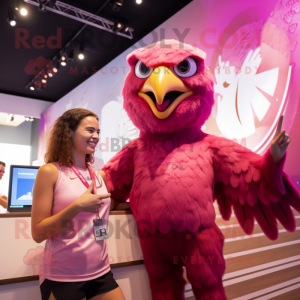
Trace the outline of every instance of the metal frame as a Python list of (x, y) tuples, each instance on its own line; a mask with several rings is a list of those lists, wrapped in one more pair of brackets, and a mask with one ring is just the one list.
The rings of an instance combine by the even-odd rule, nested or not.
[[(132, 33), (135, 29), (128, 27), (128, 30), (126, 32), (114, 31), (114, 22), (111, 21), (96, 15), (59, 1), (57, 1), (53, 4), (50, 3), (50, 1), (42, 1), (42, 6), (43, 4), (45, 10), (62, 15), (63, 16), (67, 17), (86, 24), (95, 27), (115, 34), (132, 40), (133, 36)], [(23, 0), (27, 3), (39, 7), (41, 0)]]

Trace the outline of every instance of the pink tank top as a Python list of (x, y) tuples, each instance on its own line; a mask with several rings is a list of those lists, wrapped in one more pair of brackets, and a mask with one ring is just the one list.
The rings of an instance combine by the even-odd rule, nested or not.
[[(67, 223), (67, 225), (60, 233), (46, 240), (43, 261), (45, 262), (40, 264), (40, 270), (39, 283), (41, 285), (45, 278), (55, 281), (73, 282), (76, 281), (87, 281), (101, 276), (110, 271), (110, 267), (107, 250), (107, 245), (105, 240), (95, 241), (93, 230), (93, 221), (96, 217), (96, 213), (80, 212), (75, 218)], [(87, 189), (70, 167), (60, 167), (57, 163), (53, 163), (57, 166), (59, 173), (58, 178), (54, 188), (54, 194), (51, 215), (55, 215), (64, 209), (81, 196)], [(107, 228), (111, 198), (103, 199), (104, 204), (99, 209), (99, 218), (106, 220), (106, 229)], [(97, 194), (106, 194), (107, 190), (99, 172), (93, 167), (96, 179)], [(77, 168), (90, 184), (92, 183), (88, 169), (84, 170), (85, 169)]]

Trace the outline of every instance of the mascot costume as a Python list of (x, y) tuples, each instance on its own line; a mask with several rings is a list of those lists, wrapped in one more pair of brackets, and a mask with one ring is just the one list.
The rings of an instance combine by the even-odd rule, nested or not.
[(204, 133), (201, 128), (210, 115), (214, 102), (214, 81), (210, 71), (204, 62), (206, 54), (198, 48), (172, 40), (165, 40), (163, 44), (158, 43), (136, 50), (127, 56), (127, 61), (131, 68), (123, 88), (124, 108), (134, 124), (140, 131), (140, 136), (121, 149), (103, 168), (112, 198), (118, 201), (125, 201), (130, 197), (130, 206), (138, 226), (138, 231), (146, 269), (149, 276), (152, 298), (156, 300), (184, 300), (184, 289), (183, 266), (185, 266), (188, 280), (191, 284), (195, 297), (202, 300), (226, 299), (222, 279), (225, 269), (225, 261), (223, 255), (224, 236), (215, 223), (216, 213), (212, 202), (217, 201), (221, 215), (224, 220), (229, 220), (233, 212), (245, 233), (249, 235), (253, 232), (255, 219), (269, 239), (274, 240), (278, 237), (277, 219), (289, 232), (295, 231), (295, 219), (291, 207), (300, 212), (300, 195), (283, 169), (288, 145), (290, 140), (287, 134), (281, 128), (283, 116), (279, 120), (277, 130), (270, 147), (265, 154), (261, 156), (228, 139)]

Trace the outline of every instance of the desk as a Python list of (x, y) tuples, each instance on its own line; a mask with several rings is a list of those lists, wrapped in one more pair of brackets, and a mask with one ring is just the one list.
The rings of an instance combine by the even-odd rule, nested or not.
[[(110, 225), (112, 229), (107, 241), (109, 258), (114, 276), (121, 288), (127, 300), (141, 299), (146, 300), (151, 299), (147, 273), (143, 263), (143, 257), (138, 236), (136, 232), (136, 223), (130, 210), (119, 210), (115, 211), (111, 211), (109, 217)], [(38, 276), (39, 266), (33, 264), (29, 265), (24, 263), (24, 258), (29, 250), (45, 246), (45, 241), (39, 244), (34, 241), (31, 236), (31, 213), (10, 213), (6, 212), (0, 214), (0, 239), (1, 243), (0, 268), (0, 299), (6, 299), (10, 298), (5, 294), (1, 293), (9, 290), (19, 290), (9, 288), (20, 285), (33, 281), (34, 288), (32, 293), (39, 295), (38, 286)], [(41, 299), (32, 294), (32, 300)], [(12, 300), (20, 297), (13, 295)]]

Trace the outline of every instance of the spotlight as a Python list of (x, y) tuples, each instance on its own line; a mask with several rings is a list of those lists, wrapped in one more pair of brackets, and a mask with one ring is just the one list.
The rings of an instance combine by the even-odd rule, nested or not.
[(30, 87), (30, 90), (35, 90), (35, 88), (32, 84)]
[(85, 44), (81, 43), (79, 52), (78, 57), (81, 61), (82, 60), (84, 59), (84, 45)]
[(66, 56), (64, 55), (61, 56), (61, 61), (65, 61), (66, 60)]
[(46, 74), (44, 74), (44, 78), (47, 79), (48, 75)]
[(72, 49), (70, 50), (68, 50), (67, 53), (67, 61), (69, 62), (73, 62), (74, 60), (74, 50)]
[(41, 0), (37, 1), (39, 2), (39, 11), (42, 12), (46, 12), (46, 3), (45, 3)]
[(136, 0), (137, 5), (138, 4), (141, 4), (142, 2), (142, 0)]
[(8, 22), (11, 26), (15, 26), (16, 24), (16, 18), (15, 14), (14, 14), (12, 9), (9, 9), (7, 20)]
[(114, 27), (113, 25), (113, 30), (115, 33), (121, 31), (121, 30), (123, 27), (123, 25), (119, 22), (115, 22)]
[(52, 71), (55, 73), (57, 73), (60, 66), (59, 61), (56, 60), (54, 63), (54, 65)]
[(6, 117), (6, 122), (9, 123), (13, 121), (14, 119), (14, 115), (12, 114), (8, 114), (7, 119)]
[(34, 118), (32, 117), (25, 116), (25, 121), (30, 121), (30, 122), (34, 121)]
[(61, 64), (62, 66), (66, 66), (66, 62), (62, 61)]
[(25, 8), (21, 8), (20, 13), (22, 16), (26, 16), (27, 14), (27, 9)]
[(47, 80), (46, 79), (42, 79), (42, 83), (47, 83)]
[(53, 75), (51, 71), (49, 71), (48, 74), (49, 77), (53, 77)]
[(123, 4), (123, 0), (118, 0), (114, 2), (112, 9), (115, 11), (119, 11)]

